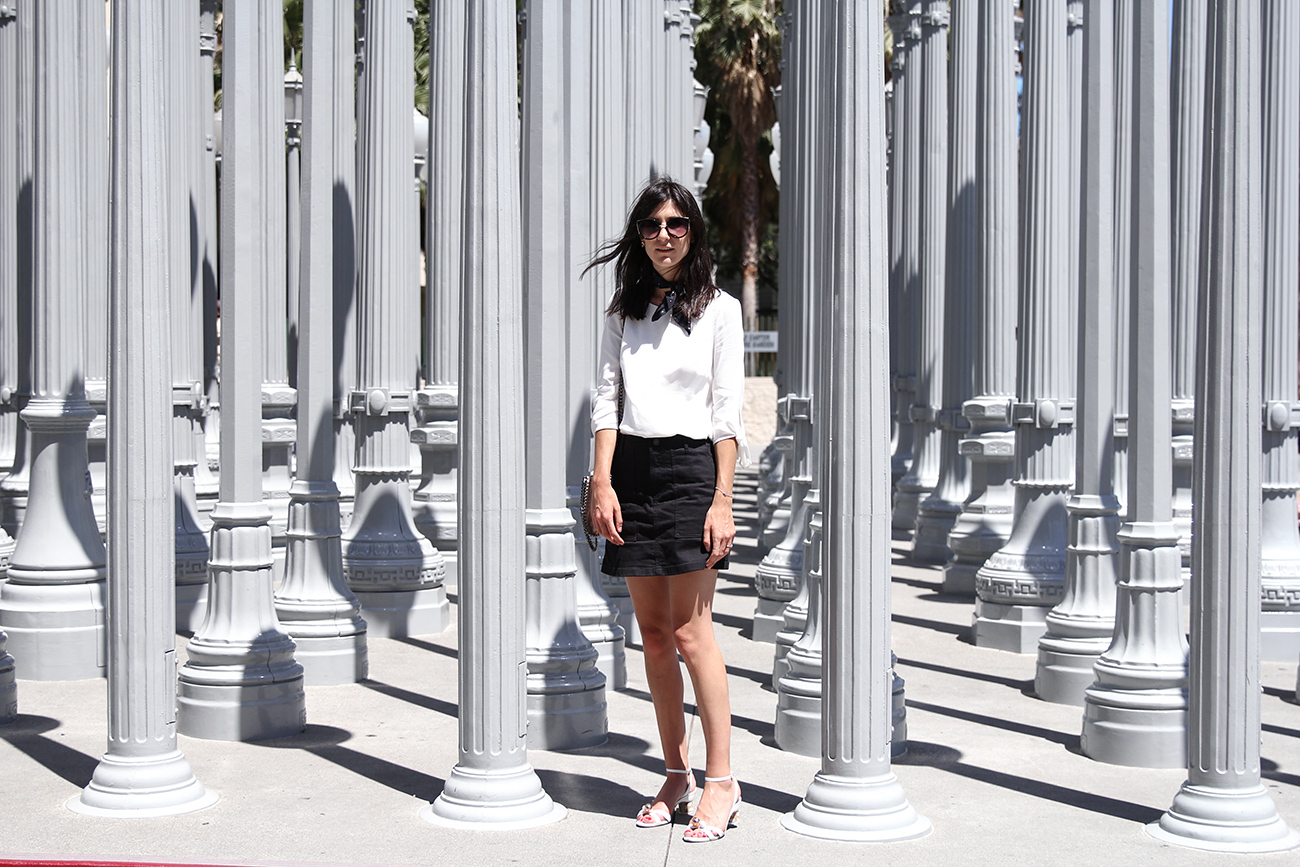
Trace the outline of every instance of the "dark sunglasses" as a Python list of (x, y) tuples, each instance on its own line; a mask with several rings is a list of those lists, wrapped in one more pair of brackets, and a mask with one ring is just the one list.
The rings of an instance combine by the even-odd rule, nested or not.
[(640, 237), (645, 240), (653, 240), (659, 237), (661, 229), (666, 229), (669, 236), (675, 238), (681, 238), (686, 236), (690, 228), (690, 222), (688, 218), (680, 217), (673, 217), (662, 223), (653, 219), (646, 219), (638, 220), (636, 224)]

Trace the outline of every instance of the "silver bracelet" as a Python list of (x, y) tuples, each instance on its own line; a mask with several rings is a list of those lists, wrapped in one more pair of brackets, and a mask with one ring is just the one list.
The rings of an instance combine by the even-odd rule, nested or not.
[(715, 486), (715, 491), (722, 494), (725, 498), (732, 499), (733, 495), (724, 491), (719, 487)]

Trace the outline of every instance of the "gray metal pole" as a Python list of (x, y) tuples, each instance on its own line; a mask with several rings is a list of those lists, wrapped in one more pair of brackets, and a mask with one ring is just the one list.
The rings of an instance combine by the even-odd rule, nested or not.
[[(941, 425), (944, 361), (946, 346), (944, 319), (948, 207), (948, 87), (948, 0), (920, 0), (920, 39), (914, 52), (920, 72), (921, 108), (919, 155), (920, 160), (918, 318), (916, 395), (909, 411), (914, 430), (913, 462), (908, 472), (899, 480), (897, 509), (915, 514), (912, 526), (914, 555), (924, 562), (942, 563), (946, 558), (946, 537), (951, 526), (942, 509), (924, 516), (919, 507), (937, 487), (945, 436)], [(949, 432), (947, 445), (956, 450), (955, 436)]]
[(977, 571), (989, 557), (1006, 543), (1012, 528), (1014, 493), (1011, 483), (1015, 440), (1011, 427), (1011, 407), (1015, 393), (1014, 323), (1018, 266), (1016, 258), (1018, 215), (1016, 196), (1018, 123), (1015, 68), (1017, 49), (1012, 5), (1004, 3), (979, 3), (978, 70), (975, 173), (978, 221), (981, 226), (975, 346), (973, 358), (973, 396), (961, 409), (971, 428), (959, 445), (959, 453), (971, 461), (971, 493), (947, 540), (954, 559), (944, 568), (943, 591), (974, 596)]
[[(1300, 846), (1300, 835), (1285, 824), (1260, 776), (1259, 585), (1261, 509), (1260, 486), (1262, 362), (1263, 238), (1260, 209), (1267, 188), (1283, 180), (1261, 176), (1261, 66), (1276, 48), (1295, 51), (1296, 9), (1289, 2), (1225, 2), (1211, 9), (1208, 50), (1202, 267), (1200, 283), (1194, 471), (1194, 504), (1190, 668), (1188, 684), (1187, 778), (1167, 812), (1147, 829), (1157, 839), (1199, 849), (1234, 852), (1280, 851)], [(1144, 0), (1159, 22), (1166, 21), (1161, 0)], [(1279, 37), (1276, 44), (1262, 35), (1270, 31)], [(1261, 29), (1261, 13), (1270, 26)]]
[(888, 347), (878, 324), (887, 321), (889, 291), (886, 260), (876, 252), (887, 243), (883, 108), (883, 63), (878, 2), (857, 0), (828, 7), (819, 43), (828, 47), (839, 88), (819, 95), (827, 104), (826, 129), (835, 130), (828, 214), (833, 214), (829, 287), (836, 297), (824, 357), (837, 359), (838, 367), (829, 377), (829, 416), (822, 438), (826, 450), (825, 581), (822, 609), (824, 685), (822, 766), (799, 805), (781, 819), (785, 828), (811, 836), (840, 840), (889, 841), (917, 838), (929, 832), (931, 824), (911, 807), (890, 767), (889, 588), (890, 553)]
[(35, 12), (33, 7), (25, 14), (17, 13), (6, 27), (14, 32), (15, 51), (16, 131), (15, 163), (16, 213), (16, 248), (14, 258), (17, 274), (16, 307), (14, 311), (16, 362), (14, 391), (8, 397), (17, 422), (10, 470), (0, 482), (0, 505), (4, 506), (0, 519), (9, 538), (0, 540), (0, 562), (6, 568), (16, 543), (15, 537), (25, 517), (30, 481), (31, 437), (21, 411), (31, 396), (33, 268), (34, 253), (35, 75)]
[(342, 561), (338, 490), (334, 482), (333, 393), (331, 366), (333, 358), (333, 258), (334, 212), (335, 40), (333, 11), (319, 3), (309, 3), (304, 10), (304, 48), (307, 72), (303, 87), (303, 131), (301, 253), (301, 287), (297, 325), (297, 473), (290, 487), (285, 577), (275, 596), (276, 612), (286, 633), (295, 641), (306, 684), (352, 683), (364, 679), (368, 671), (366, 624), (360, 615), (360, 603), (346, 585)]
[(976, 645), (1023, 653), (1034, 652), (1045, 629), (1045, 616), (1063, 595), (1067, 537), (1065, 502), (1074, 477), (1073, 425), (1074, 421), (1073, 373), (1075, 330), (1069, 295), (1069, 165), (1059, 157), (1068, 149), (1066, 18), (1065, 0), (1028, 0), (1025, 21), (1025, 85), (1021, 165), (1021, 262), (1018, 299), (1017, 400), (1011, 407), (1016, 443), (1015, 518), (1008, 544), (987, 559), (977, 574), (974, 637)]
[(410, 262), (417, 245), (410, 213), (412, 156), (415, 149), (411, 115), (413, 98), (412, 35), (405, 0), (376, 0), (365, 7), (364, 74), (359, 83), (358, 178), (357, 389), (349, 396), (356, 433), (356, 499), (351, 523), (343, 536), (343, 558), (349, 584), (362, 603), (371, 636), (386, 637), (438, 633), (448, 627), (450, 616), (443, 580), (445, 570), (441, 555), (413, 525), (409, 425), (416, 371), (412, 362), (417, 323), (412, 308), (418, 289), (412, 283)]
[(525, 8), (523, 55), (523, 193), (524, 387), (526, 542), (526, 627), (528, 742), (531, 748), (569, 749), (605, 743), (608, 725), (604, 674), (596, 668), (597, 654), (577, 623), (575, 520), (568, 506), (570, 440), (585, 430), (565, 400), (555, 400), (555, 384), (568, 381), (570, 351), (588, 361), (593, 333), (586, 331), (558, 341), (569, 329), (569, 309), (589, 301), (577, 279), (589, 240), (582, 222), (571, 218), (590, 209), (589, 189), (569, 175), (574, 165), (590, 166), (585, 116), (569, 112), (572, 102), (590, 109), (589, 73), (572, 65), (568, 50), (590, 40), (590, 22), (583, 7), (531, 2)]
[(277, 5), (251, 0), (226, 0), (223, 9), (223, 142), (221, 211), (222, 333), (220, 500), (213, 511), (207, 616), (187, 647), (188, 660), (179, 671), (177, 719), (179, 733), (208, 739), (249, 741), (295, 734), (306, 726), (302, 667), (293, 657), (295, 645), (276, 620), (272, 596), (273, 568), (271, 513), (262, 496), (262, 408), (264, 303), (284, 287), (277, 270), (283, 263), (275, 213), (283, 213), (283, 190), (266, 178), (283, 169), (282, 11)]
[(1111, 342), (1114, 354), (1112, 359), (1114, 427), (1113, 434), (1112, 489), (1119, 502), (1122, 518), (1126, 509), (1128, 470), (1129, 347), (1128, 343), (1133, 246), (1132, 203), (1134, 176), (1134, 139), (1136, 132), (1133, 115), (1134, 97), (1134, 0), (1115, 0), (1115, 66), (1114, 81), (1115, 123), (1113, 184), (1115, 209), (1112, 244), (1114, 277), (1113, 336)]
[(450, 588), (457, 582), (457, 445), (459, 334), (460, 254), (464, 233), (459, 217), (464, 158), (465, 8), (461, 0), (432, 0), (429, 21), (430, 80), (438, 84), (429, 88), (429, 150), (426, 228), (426, 306), (425, 333), (426, 385), (416, 395), (421, 422), (411, 435), (422, 451), (421, 483), (413, 495), (414, 520), (417, 527), (442, 555), (446, 571), (445, 585)]
[(356, 283), (356, 204), (355, 200), (357, 115), (356, 83), (361, 59), (357, 44), (357, 7), (355, 2), (336, 0), (333, 6), (335, 17), (335, 38), (334, 93), (338, 106), (335, 111), (334, 146), (333, 296), (334, 300), (334, 392), (335, 482), (340, 492), (340, 511), (345, 524), (351, 517), (355, 493), (355, 482), (352, 468), (355, 458), (354, 418), (350, 406), (350, 395), (356, 386), (356, 332), (357, 310)]
[[(17, 258), (18, 254), (17, 214), (19, 190), (17, 153), (19, 149), (18, 41), (19, 37), (18, 10), (6, 4), (0, 11), (0, 79), (14, 84), (0, 89), (0, 207), (10, 218), (0, 221), (0, 471), (7, 472), (12, 469), (15, 455), (18, 418), (14, 401), (17, 392), (18, 340), (17, 308), (18, 286)], [(2, 569), (13, 544), (12, 540), (0, 527), (0, 551), (3, 555)]]
[(195, 494), (199, 511), (206, 522), (219, 496), (219, 479), (214, 470), (219, 452), (219, 400), (217, 379), (218, 259), (217, 175), (214, 112), (214, 70), (216, 46), (215, 19), (216, 0), (198, 0), (198, 50), (192, 57), (197, 69), (190, 109), (195, 113), (194, 121), (200, 132), (202, 146), (195, 150), (192, 186), (198, 225), (198, 258), (194, 268), (194, 287), (191, 301), (196, 339), (202, 361), (202, 409), (196, 436)]
[(1264, 285), (1262, 482), (1261, 545), (1261, 660), (1294, 662), (1300, 654), (1300, 537), (1296, 517), (1296, 494), (1300, 487), (1300, 408), (1297, 363), (1300, 358), (1300, 290), (1300, 249), (1295, 241), (1300, 234), (1300, 11), (1292, 4), (1267, 3), (1264, 18), (1263, 141), (1264, 203), (1263, 226)]
[(1168, 4), (1161, 0), (1132, 0), (1129, 10), (1117, 8), (1119, 16), (1131, 10), (1131, 39), (1117, 42), (1117, 51), (1131, 51), (1132, 196), (1130, 202), (1116, 201), (1116, 210), (1130, 210), (1131, 268), (1125, 277), (1129, 286), (1129, 496), (1125, 521), (1118, 533), (1120, 549), (1114, 637), (1095, 665), (1096, 683), (1086, 690), (1081, 747), (1086, 756), (1110, 763), (1146, 767), (1181, 767), (1186, 753), (1186, 650), (1181, 617), (1181, 562), (1172, 515), (1172, 454), (1170, 450), (1170, 332), (1171, 308), (1170, 275), (1171, 176)]
[(169, 184), (168, 129), (178, 123), (166, 94), (177, 78), (166, 32), (157, 28), (166, 4), (155, 2), (113, 3), (112, 137), (110, 291), (111, 370), (109, 460), (111, 510), (107, 606), (108, 747), (89, 784), (66, 804), (73, 811), (100, 816), (150, 817), (186, 813), (212, 805), (218, 798), (198, 781), (177, 745), (175, 714), (173, 528), (173, 406), (170, 392), (156, 387), (171, 375), (172, 342), (167, 310), (177, 301), (169, 275), (169, 251), (155, 240), (167, 234)]
[(84, 679), (104, 675), (103, 598), (106, 558), (86, 483), (88, 468), (86, 431), (95, 414), (85, 398), (82, 359), (86, 344), (85, 299), (92, 270), (103, 280), (106, 263), (88, 260), (106, 247), (93, 241), (90, 234), (109, 231), (106, 222), (93, 226), (87, 218), (96, 213), (89, 201), (107, 196), (107, 177), (103, 189), (87, 188), (79, 168), (108, 143), (106, 112), (78, 112), (73, 106), (78, 98), (106, 104), (104, 5), (93, 0), (56, 0), (33, 6), (35, 46), (35, 122), (33, 186), (32, 333), (31, 399), (22, 412), (31, 434), (31, 482), (27, 510), (9, 565), (7, 582), (0, 586), (0, 629), (5, 630), (22, 678), (44, 680)]
[(920, 33), (916, 19), (920, 12), (916, 0), (894, 0), (894, 14), (889, 17), (895, 45), (892, 64), (894, 88), (893, 152), (890, 250), (891, 254), (891, 293), (893, 316), (899, 328), (890, 336), (896, 357), (891, 399), (897, 414), (898, 433), (892, 458), (891, 478), (896, 493), (892, 527), (910, 532), (915, 520), (915, 511), (899, 507), (898, 483), (910, 471), (914, 457), (914, 428), (910, 413), (916, 386), (917, 366), (917, 285), (919, 214), (920, 69), (918, 44)]
[[(109, 199), (105, 197), (90, 197), (83, 217), (87, 225), (85, 304), (86, 342), (83, 350), (82, 361), (87, 401), (97, 413), (87, 430), (87, 451), (91, 500), (101, 538), (106, 534), (106, 386), (108, 355), (109, 232), (104, 229), (109, 225)], [(87, 17), (85, 40), (98, 40), (87, 59), (97, 66), (86, 65), (84, 75), (109, 75), (105, 20), (96, 14)], [(89, 190), (104, 190), (109, 188), (109, 154), (107, 148), (93, 147), (77, 169), (82, 175), (82, 182)], [(89, 129), (109, 129), (108, 100), (81, 99), (77, 105)]]
[(1085, 689), (1094, 682), (1093, 665), (1109, 644), (1114, 626), (1115, 586), (1118, 568), (1119, 503), (1113, 492), (1113, 409), (1114, 319), (1113, 224), (1116, 218), (1112, 175), (1114, 160), (1114, 0), (1090, 0), (1086, 7), (1088, 26), (1084, 33), (1080, 247), (1078, 362), (1077, 366), (1079, 409), (1076, 427), (1076, 483), (1067, 505), (1070, 542), (1063, 599), (1046, 615), (1047, 631), (1039, 641), (1035, 692), (1042, 700), (1082, 706)]
[[(573, 268), (585, 267), (585, 261), (602, 244), (619, 233), (628, 208), (623, 161), (627, 135), (623, 95), (626, 75), (623, 48), (623, 12), (620, 4), (589, 0), (591, 27), (591, 50), (585, 62), (591, 79), (590, 215), (586, 222), (585, 240), (579, 238)], [(598, 337), (604, 310), (613, 291), (611, 271), (601, 266), (577, 282), (570, 276), (569, 334), (577, 345), (570, 358), (568, 398), (572, 432), (568, 463), (568, 503), (577, 506), (581, 480), (591, 466), (590, 410), (598, 351)], [(605, 675), (607, 688), (626, 688), (625, 630), (618, 623), (619, 609), (604, 591), (596, 552), (591, 551), (584, 536), (575, 537), (577, 574), (576, 581), (578, 623), (598, 654), (597, 666)], [(568, 113), (582, 115), (588, 109), (571, 103)], [(570, 171), (584, 171), (571, 165)]]
[(1202, 159), (1204, 142), (1205, 78), (1208, 0), (1182, 0), (1173, 7), (1172, 59), (1173, 97), (1172, 278), (1173, 305), (1172, 362), (1173, 515), (1179, 533), (1185, 584), (1190, 567), (1192, 506), (1191, 495), (1197, 321), (1196, 312), (1201, 246)]
[(462, 264), (460, 385), (461, 389), (461, 579), (459, 587), (459, 758), (438, 798), (420, 813), (425, 820), (445, 826), (503, 830), (533, 827), (561, 820), (567, 811), (549, 798), (527, 760), (524, 632), (525, 588), (519, 577), (525, 572), (524, 424), (517, 408), (523, 400), (523, 320), (515, 20), (514, 6), (486, 0), (467, 3), (466, 142), (462, 213), (465, 234)]
[(973, 395), (973, 361), (977, 314), (980, 236), (976, 192), (976, 142), (978, 6), (959, 3), (953, 4), (949, 52), (950, 60), (946, 242), (944, 317), (943, 383), (937, 422), (941, 430), (938, 482), (933, 493), (921, 502), (912, 559), (943, 564), (950, 559), (949, 537), (971, 491), (968, 459), (959, 453), (959, 440), (970, 426), (960, 409)]
[[(17, 296), (18, 292), (17, 247), (17, 219), (0, 220), (0, 469), (12, 468), (17, 432), (17, 416), (12, 401), (16, 391), (17, 359)], [(18, 95), (16, 86), (0, 88), (0, 207), (3, 213), (16, 217), (18, 202), (17, 152), (18, 148)], [(17, 82), (18, 27), (15, 21), (18, 12), (12, 7), (6, 7), (0, 14), (0, 81)], [(11, 722), (17, 717), (17, 697), (14, 658), (5, 650), (7, 636), (0, 630), (0, 724)], [(0, 525), (0, 575), (6, 569), (14, 541)]]
[(204, 621), (208, 596), (208, 542), (200, 525), (195, 490), (195, 467), (204, 456), (196, 455), (196, 438), (203, 399), (201, 334), (196, 330), (191, 308), (193, 291), (191, 254), (193, 209), (191, 173), (199, 144), (197, 118), (193, 111), (193, 37), (198, 21), (198, 6), (190, 0), (165, 4), (163, 17), (169, 73), (165, 95), (168, 101), (168, 184), (166, 229), (170, 253), (168, 276), (172, 289), (170, 309), (172, 347), (170, 372), (173, 407), (173, 433), (176, 614), (178, 631), (189, 634), (196, 632)]

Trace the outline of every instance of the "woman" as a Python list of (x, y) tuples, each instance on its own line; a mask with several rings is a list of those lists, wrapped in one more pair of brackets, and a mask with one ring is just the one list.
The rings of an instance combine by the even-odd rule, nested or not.
[(590, 267), (615, 261), (615, 291), (607, 311), (596, 396), (592, 412), (595, 454), (590, 500), (594, 528), (608, 540), (601, 571), (626, 578), (642, 637), (646, 670), (668, 777), (635, 821), (642, 828), (670, 824), (674, 809), (687, 810), (697, 785), (688, 761), (679, 653), (691, 677), (706, 744), (705, 786), (684, 839), (693, 843), (719, 839), (732, 824), (741, 801), (740, 788), (730, 770), (730, 709), (725, 666), (713, 632), (711, 611), (718, 570), (726, 568), (735, 532), (732, 511), (732, 487), (736, 459), (749, 464), (741, 421), (743, 378), (743, 339), (739, 303), (713, 285), (703, 219), (693, 195), (681, 185), (663, 177), (650, 183), (636, 200), (623, 235), (603, 248)]

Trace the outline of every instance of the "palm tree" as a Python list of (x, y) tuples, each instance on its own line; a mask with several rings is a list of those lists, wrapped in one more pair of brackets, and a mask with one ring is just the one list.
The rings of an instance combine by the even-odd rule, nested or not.
[(778, 0), (698, 0), (696, 7), (702, 19), (696, 31), (697, 78), (711, 88), (710, 99), (715, 102), (715, 151), (717, 159), (707, 198), (727, 197), (726, 207), (708, 209), (714, 214), (720, 242), (737, 250), (741, 274), (744, 329), (757, 329), (757, 293), (762, 237), (775, 216), (775, 186), (765, 161), (760, 159), (760, 143), (776, 121), (772, 91), (779, 83), (780, 34), (776, 22)]

